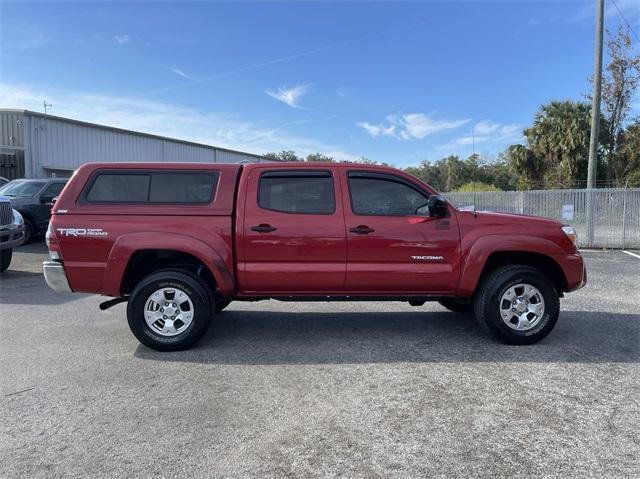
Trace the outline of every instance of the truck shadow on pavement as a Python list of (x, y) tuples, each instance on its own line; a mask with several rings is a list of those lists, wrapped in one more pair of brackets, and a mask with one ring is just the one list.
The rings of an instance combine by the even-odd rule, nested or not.
[(578, 311), (562, 312), (556, 329), (539, 344), (528, 346), (511, 346), (498, 343), (485, 334), (471, 316), (446, 312), (338, 313), (294, 313), (239, 311), (228, 310), (217, 317), (205, 337), (189, 351), (158, 353), (140, 344), (134, 355), (138, 358), (159, 361), (234, 365), (393, 363), (398, 362), (505, 362), (556, 363), (637, 363), (640, 355), (640, 315)]
[(15, 305), (57, 305), (79, 300), (89, 296), (88, 294), (64, 293), (56, 293), (47, 286), (42, 272), (25, 271), (17, 270), (6, 270), (0, 278), (0, 304)]

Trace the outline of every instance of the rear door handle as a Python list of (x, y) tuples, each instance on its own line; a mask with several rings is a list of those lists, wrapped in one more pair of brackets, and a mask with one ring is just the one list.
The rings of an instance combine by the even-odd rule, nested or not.
[(259, 224), (261, 225), (251, 227), (251, 231), (261, 232), (263, 233), (275, 231), (278, 229), (267, 224)]
[(358, 226), (350, 229), (349, 231), (353, 233), (362, 234), (368, 234), (374, 232), (375, 230), (365, 225), (360, 225)]

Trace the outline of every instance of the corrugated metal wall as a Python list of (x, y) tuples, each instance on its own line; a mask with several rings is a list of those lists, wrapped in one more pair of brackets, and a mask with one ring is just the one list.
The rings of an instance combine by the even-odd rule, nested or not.
[(4, 177), (10, 180), (24, 177), (26, 173), (25, 170), (25, 134), (24, 115), (18, 112), (8, 112), (0, 114), (0, 176)]
[[(180, 143), (163, 140), (164, 161), (173, 162), (187, 161), (200, 162), (215, 162), (216, 154), (216, 150), (212, 148), (200, 148)], [(189, 158), (189, 160), (185, 160), (184, 158)]]
[(52, 170), (73, 170), (86, 162), (131, 162), (135, 161), (150, 162), (203, 162), (236, 163), (242, 161), (260, 162), (265, 160), (259, 156), (207, 146), (192, 144), (165, 138), (83, 124), (54, 117), (45, 117), (39, 114), (4, 111), (0, 114), (1, 146), (25, 147), (25, 176), (30, 177), (49, 176)]
[(251, 161), (255, 161), (255, 159), (246, 156), (239, 153), (229, 151), (225, 150), (217, 150), (217, 163), (237, 163), (243, 161), (249, 160)]
[(3, 148), (19, 148), (24, 147), (25, 142), (24, 137), (24, 115), (19, 113), (9, 112), (3, 113), (0, 114), (0, 146)]

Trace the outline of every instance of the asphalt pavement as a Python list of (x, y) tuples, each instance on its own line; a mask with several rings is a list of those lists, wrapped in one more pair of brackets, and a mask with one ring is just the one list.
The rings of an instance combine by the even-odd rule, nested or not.
[(433, 302), (417, 308), (401, 302), (304, 303), (277, 302), (233, 303), (215, 319), (206, 337), (191, 351), (161, 354), (138, 344), (127, 327), (124, 304), (103, 312), (97, 308), (103, 297), (55, 293), (46, 287), (39, 263), (47, 257), (43, 243), (36, 243), (16, 250), (11, 270), (0, 277), (0, 478), (106, 477), (111, 478), (155, 477), (360, 478), (515, 477), (640, 478), (640, 292), (640, 259), (619, 251), (585, 252), (590, 284), (561, 300), (562, 313), (556, 329), (539, 345), (505, 346), (484, 335), (472, 317), (448, 312)]

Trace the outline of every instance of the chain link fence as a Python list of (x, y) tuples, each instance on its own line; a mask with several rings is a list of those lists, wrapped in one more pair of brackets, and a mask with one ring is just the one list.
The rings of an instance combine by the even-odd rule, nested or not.
[[(460, 193), (449, 193), (445, 195), (462, 209), (471, 209), (475, 206), (477, 210), (523, 214), (557, 219), (575, 227), (578, 233), (578, 245), (583, 248), (640, 248), (640, 188), (602, 188), (589, 191), (585, 189), (547, 190)], [(592, 197), (594, 239), (590, 242), (587, 234), (586, 209), (589, 193)]]

